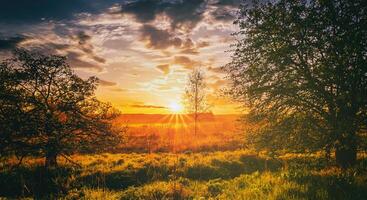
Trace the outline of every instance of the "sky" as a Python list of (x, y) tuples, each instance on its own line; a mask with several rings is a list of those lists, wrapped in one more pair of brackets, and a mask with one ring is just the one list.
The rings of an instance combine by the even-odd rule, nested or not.
[(0, 59), (9, 55), (10, 50), (16, 47), (22, 47), (52, 54), (64, 55), (77, 74), (83, 78), (96, 75), (100, 80), (100, 84), (96, 92), (97, 97), (101, 100), (110, 102), (124, 113), (169, 113), (176, 110), (181, 101), (188, 75), (195, 67), (204, 70), (208, 89), (208, 101), (212, 105), (211, 110), (214, 114), (232, 114), (240, 112), (238, 106), (228, 98), (222, 96), (222, 89), (228, 84), (224, 72), (219, 69), (230, 60), (230, 45), (234, 43), (235, 39), (231, 34), (237, 31), (237, 27), (233, 23), (241, 0), (90, 0), (65, 0), (61, 1), (43, 0), (32, 1), (28, 0), (2, 0), (0, 8)]

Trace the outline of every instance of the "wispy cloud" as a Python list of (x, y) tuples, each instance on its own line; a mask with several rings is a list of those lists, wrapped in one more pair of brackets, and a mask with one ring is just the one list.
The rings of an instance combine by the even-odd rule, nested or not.
[(152, 105), (138, 104), (132, 104), (134, 105), (130, 105), (130, 107), (137, 108), (146, 108), (161, 109), (167, 109), (167, 107), (161, 106)]
[[(142, 103), (140, 104), (130, 103), (134, 100), (145, 101), (150, 98), (153, 104), (166, 105), (166, 97), (179, 98), (185, 83), (188, 71), (195, 67), (201, 66), (207, 70), (208, 75), (223, 75), (219, 68), (227, 61), (223, 51), (228, 50), (230, 42), (230, 33), (234, 32), (232, 21), (235, 17), (237, 7), (242, 0), (107, 0), (75, 0), (71, 2), (53, 2), (47, 0), (31, 1), (25, 1), (14, 0), (2, 3), (0, 9), (0, 60), (3, 53), (17, 47), (22, 47), (36, 50), (42, 52), (66, 56), (68, 62), (81, 77), (94, 76), (102, 77), (98, 91), (98, 95), (119, 105), (123, 102), (129, 102), (130, 109), (152, 108), (156, 111), (165, 107)], [(222, 84), (218, 81), (212, 80), (210, 87), (214, 88)]]

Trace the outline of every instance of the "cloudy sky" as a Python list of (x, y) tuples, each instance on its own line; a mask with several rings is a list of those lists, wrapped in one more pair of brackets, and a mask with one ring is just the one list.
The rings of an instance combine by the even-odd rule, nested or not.
[(188, 74), (194, 67), (199, 67), (206, 71), (207, 84), (209, 87), (209, 100), (213, 103), (212, 111), (217, 114), (232, 113), (238, 113), (237, 106), (220, 95), (220, 89), (226, 85), (225, 76), (218, 68), (228, 62), (230, 58), (230, 45), (235, 39), (230, 35), (238, 29), (233, 23), (239, 4), (239, 0), (125, 0), (65, 0), (61, 1), (41, 0), (34, 1), (26, 0), (2, 0), (0, 10), (0, 59), (6, 57), (11, 49), (15, 47), (24, 47), (55, 54), (65, 55), (77, 74), (84, 78), (91, 76), (96, 76), (101, 79), (100, 85), (97, 91), (97, 95), (101, 100), (108, 101), (125, 113), (169, 113), (168, 105), (180, 101)]

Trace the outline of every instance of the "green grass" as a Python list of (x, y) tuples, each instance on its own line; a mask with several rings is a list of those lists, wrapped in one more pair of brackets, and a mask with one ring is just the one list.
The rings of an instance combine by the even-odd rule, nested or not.
[(28, 159), (24, 166), (10, 171), (5, 167), (0, 173), (0, 197), (6, 198), (67, 199), (200, 199), (309, 199), (367, 199), (367, 160), (361, 158), (358, 165), (352, 169), (343, 171), (324, 160), (321, 156), (312, 154), (290, 154), (281, 156), (275, 159), (245, 151), (235, 151), (233, 152), (195, 153), (187, 154), (109, 154), (72, 156), (74, 160), (81, 164), (83, 168), (77, 168), (65, 163), (58, 169), (46, 171), (40, 166), (38, 159)]

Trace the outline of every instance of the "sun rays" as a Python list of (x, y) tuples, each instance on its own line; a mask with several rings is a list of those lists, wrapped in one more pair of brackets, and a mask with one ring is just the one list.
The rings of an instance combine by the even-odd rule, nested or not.
[(183, 106), (179, 103), (175, 102), (171, 102), (168, 107), (171, 112), (174, 113), (181, 113), (183, 110)]

